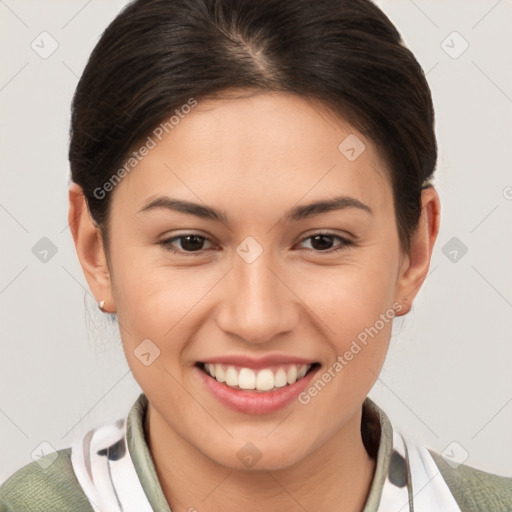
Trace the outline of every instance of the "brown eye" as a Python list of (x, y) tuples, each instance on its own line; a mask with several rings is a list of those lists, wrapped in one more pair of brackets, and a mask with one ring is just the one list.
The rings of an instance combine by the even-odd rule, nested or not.
[[(175, 253), (197, 255), (201, 254), (204, 248), (204, 242), (208, 240), (206, 237), (195, 234), (186, 234), (166, 239), (157, 243), (165, 248), (165, 249)], [(181, 247), (176, 248), (176, 241), (180, 241), (179, 243)]]
[[(319, 252), (333, 252), (344, 249), (348, 246), (352, 245), (352, 242), (340, 236), (328, 233), (318, 233), (304, 239), (303, 242), (307, 240), (311, 240), (311, 246), (312, 250)], [(338, 239), (341, 243), (337, 244), (333, 250), (333, 239)]]

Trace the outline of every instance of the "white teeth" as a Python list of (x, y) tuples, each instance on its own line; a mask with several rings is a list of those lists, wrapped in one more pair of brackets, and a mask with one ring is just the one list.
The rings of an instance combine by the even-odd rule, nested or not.
[(287, 383), (286, 372), (281, 368), (276, 372), (274, 380), (275, 386), (276, 387), (283, 387), (288, 384)]
[(307, 371), (307, 367), (303, 365), (304, 366), (301, 366), (297, 373), (297, 380), (298, 380), (304, 377)]
[(304, 377), (312, 365), (299, 365), (293, 364), (289, 365), (287, 371), (283, 367), (279, 367), (276, 372), (269, 368), (258, 370), (243, 367), (238, 371), (234, 365), (227, 365), (206, 363), (204, 367), (207, 373), (208, 373), (219, 382), (224, 383), (228, 386), (234, 388), (248, 390), (267, 391), (293, 384), (298, 380)]
[(238, 386), (242, 389), (255, 389), (256, 385), (256, 377), (254, 371), (250, 369), (246, 368), (242, 368), (239, 373), (238, 378)]
[(227, 369), (226, 374), (226, 384), (231, 387), (235, 387), (239, 385), (238, 384), (239, 378), (238, 373), (234, 367), (230, 365)]
[(215, 367), (215, 373), (214, 375), (217, 381), (222, 382), (220, 383), (225, 382), (226, 378), (225, 372), (220, 364), (216, 364)]
[(259, 372), (257, 377), (256, 388), (259, 390), (266, 391), (274, 388), (274, 375), (270, 369), (264, 369)]
[(288, 384), (293, 384), (297, 379), (297, 369), (295, 365), (294, 365), (290, 367), (287, 373), (286, 378)]

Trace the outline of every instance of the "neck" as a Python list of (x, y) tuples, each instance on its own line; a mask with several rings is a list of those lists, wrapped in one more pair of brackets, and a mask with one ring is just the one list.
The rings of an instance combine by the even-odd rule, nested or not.
[(344, 427), (321, 446), (295, 464), (284, 469), (269, 471), (244, 471), (220, 465), (196, 449), (169, 427), (155, 409), (149, 403), (146, 415), (145, 426), (147, 441), (164, 495), (173, 512), (184, 511), (232, 512), (241, 510), (252, 512), (264, 510), (269, 512), (286, 510), (291, 512), (309, 510), (321, 512), (340, 510), (347, 512), (359, 512), (363, 509), (372, 483), (376, 461), (369, 456), (363, 444), (360, 431), (361, 409)]

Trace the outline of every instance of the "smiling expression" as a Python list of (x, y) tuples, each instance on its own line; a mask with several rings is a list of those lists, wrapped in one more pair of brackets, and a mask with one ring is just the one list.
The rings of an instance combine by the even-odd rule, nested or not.
[[(288, 93), (265, 93), (245, 97), (201, 101), (114, 189), (109, 220), (109, 263), (111, 286), (106, 303), (117, 312), (125, 354), (134, 376), (147, 396), (161, 425), (219, 464), (240, 467), (237, 451), (250, 440), (264, 455), (259, 467), (276, 468), (293, 464), (343, 431), (359, 436), (360, 407), (376, 379), (387, 352), (392, 322), (387, 322), (310, 403), (302, 405), (296, 396), (327, 371), (358, 337), (406, 294), (403, 277), (409, 258), (401, 251), (388, 172), (373, 143), (343, 120), (334, 117), (323, 105)], [(350, 135), (365, 145), (355, 160), (338, 148)], [(146, 358), (141, 358), (141, 342)]]

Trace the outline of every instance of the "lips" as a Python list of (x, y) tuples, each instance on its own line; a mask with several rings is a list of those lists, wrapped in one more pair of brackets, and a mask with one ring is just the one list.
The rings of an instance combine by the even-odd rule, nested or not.
[[(226, 406), (238, 412), (255, 415), (269, 414), (288, 406), (297, 400), (297, 396), (307, 387), (320, 367), (319, 363), (302, 365), (298, 364), (288, 364), (274, 365), (270, 367), (261, 367), (257, 370), (245, 367), (239, 367), (222, 363), (196, 363), (196, 369), (198, 377), (207, 390), (219, 401)], [(219, 375), (216, 370), (219, 365), (224, 373), (224, 378), (231, 379), (238, 379), (237, 385), (234, 386), (235, 380), (231, 381), (231, 385), (227, 383), (218, 381)], [(288, 373), (286, 373), (286, 383), (283, 382), (283, 374), (286, 366), (291, 373), (290, 384), (288, 380)], [(211, 375), (212, 366), (216, 377)]]

